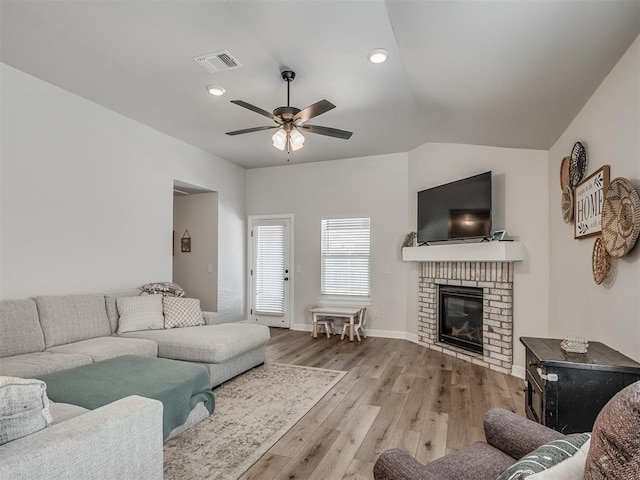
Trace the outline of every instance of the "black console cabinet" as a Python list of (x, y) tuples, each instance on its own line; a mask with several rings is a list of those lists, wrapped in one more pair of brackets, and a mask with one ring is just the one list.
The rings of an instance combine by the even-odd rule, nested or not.
[(525, 405), (528, 418), (565, 434), (591, 431), (595, 420), (600, 410), (615, 394), (626, 386), (640, 380), (640, 364), (599, 342), (589, 342), (588, 352), (584, 354), (565, 353), (560, 347), (561, 340), (525, 337), (519, 338), (526, 350), (526, 386)]

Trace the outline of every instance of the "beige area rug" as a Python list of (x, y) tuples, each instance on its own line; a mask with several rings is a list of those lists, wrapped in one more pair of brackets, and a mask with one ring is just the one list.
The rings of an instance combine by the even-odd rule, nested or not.
[(216, 408), (212, 415), (178, 437), (167, 442), (164, 447), (164, 479), (191, 480), (201, 479), (236, 480), (250, 467), (316, 404), (347, 372), (280, 364), (264, 364), (214, 389)]

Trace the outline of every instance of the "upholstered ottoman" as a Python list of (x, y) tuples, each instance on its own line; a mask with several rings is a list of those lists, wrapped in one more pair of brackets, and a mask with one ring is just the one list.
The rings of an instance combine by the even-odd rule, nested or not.
[(80, 406), (92, 410), (131, 395), (137, 395), (161, 401), (163, 405), (163, 435), (166, 440), (173, 430), (186, 422), (192, 410), (203, 402), (209, 414), (214, 410), (214, 399), (208, 373), (204, 367), (190, 363), (158, 358), (128, 355), (36, 377), (46, 383), (48, 396), (52, 401)]

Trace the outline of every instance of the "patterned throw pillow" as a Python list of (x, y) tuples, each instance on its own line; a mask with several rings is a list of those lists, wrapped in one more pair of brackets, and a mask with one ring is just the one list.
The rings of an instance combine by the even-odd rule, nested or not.
[(174, 297), (185, 297), (185, 292), (180, 286), (175, 283), (171, 282), (155, 282), (144, 285), (140, 288), (144, 294), (159, 294), (163, 296)]
[(133, 331), (164, 329), (164, 324), (162, 296), (158, 295), (145, 295), (147, 296), (127, 297), (118, 297), (116, 303), (119, 315), (117, 334)]
[[(561, 478), (564, 480), (581, 479), (586, 457), (586, 452), (580, 448), (590, 439), (590, 433), (581, 433), (577, 434), (571, 434), (561, 439), (552, 441), (538, 448), (515, 463), (499, 476), (497, 480), (516, 480), (540, 478)], [(559, 476), (544, 475), (542, 472), (550, 472), (557, 466), (566, 462), (573, 462), (573, 456), (580, 455), (583, 459), (579, 464), (578, 473), (577, 477), (570, 476), (567, 472), (570, 468), (562, 468)]]
[(46, 384), (39, 380), (0, 376), (0, 445), (36, 432), (48, 426), (52, 421), (49, 409), (49, 401), (46, 394)]
[(200, 300), (191, 298), (163, 297), (164, 317), (164, 328), (168, 328), (195, 326), (203, 325), (205, 324), (200, 305)]
[(584, 480), (635, 480), (640, 479), (640, 382), (636, 382), (617, 393), (602, 409), (595, 421), (592, 434), (591, 448), (588, 455), (584, 472)]

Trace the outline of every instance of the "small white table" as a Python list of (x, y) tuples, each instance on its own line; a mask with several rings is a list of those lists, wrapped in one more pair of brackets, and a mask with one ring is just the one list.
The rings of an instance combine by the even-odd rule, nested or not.
[(313, 323), (313, 329), (312, 334), (313, 338), (317, 338), (317, 322), (319, 317), (329, 317), (348, 318), (350, 327), (349, 334), (349, 340), (354, 342), (354, 322), (356, 317), (358, 316), (361, 309), (360, 307), (350, 307), (328, 306), (317, 307), (311, 308)]

